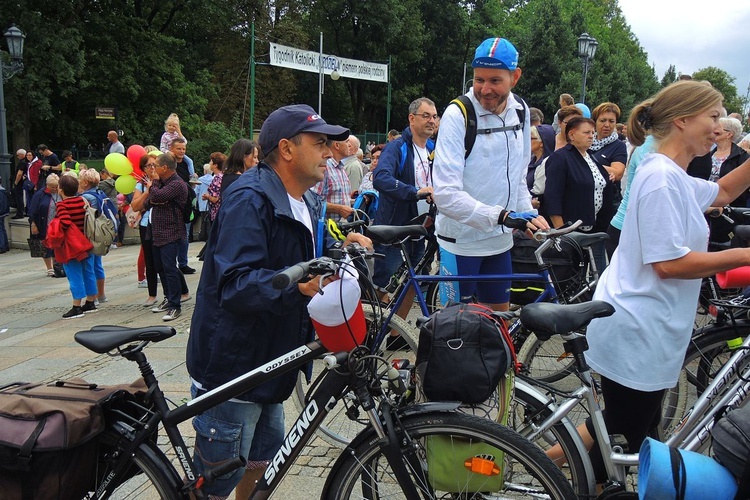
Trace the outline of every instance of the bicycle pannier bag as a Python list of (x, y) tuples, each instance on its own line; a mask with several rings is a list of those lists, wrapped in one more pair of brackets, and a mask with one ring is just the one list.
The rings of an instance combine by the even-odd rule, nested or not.
[[(547, 250), (544, 255), (544, 260), (552, 266), (549, 270), (555, 284), (557, 294), (563, 297), (572, 292), (577, 292), (582, 286), (586, 267), (584, 253), (580, 246), (574, 240), (562, 235), (559, 240), (561, 250), (557, 250), (554, 246)], [(540, 244), (520, 231), (513, 231), (514, 243), (511, 251), (512, 267), (513, 273), (539, 273), (539, 267), (534, 254)], [(542, 281), (514, 281), (511, 285), (511, 302), (515, 304), (524, 305), (535, 301), (544, 290), (546, 284)]]
[(431, 400), (458, 401), (469, 404), (478, 404), (487, 400), (496, 389), (501, 379), (516, 362), (506, 325), (492, 314), (490, 309), (481, 304), (451, 304), (432, 315), (421, 327), (416, 363), (424, 395)]
[(717, 421), (711, 431), (713, 442), (714, 457), (740, 481), (740, 490), (737, 497), (746, 498), (750, 490), (750, 404), (742, 407), (730, 410), (721, 418)]
[(145, 393), (146, 389), (142, 381), (130, 385), (112, 386), (96, 386), (78, 378), (46, 385), (16, 383), (0, 388), (0, 495), (4, 499), (65, 500), (82, 498), (94, 485), (97, 461), (97, 436), (106, 428), (102, 405), (127, 394)]

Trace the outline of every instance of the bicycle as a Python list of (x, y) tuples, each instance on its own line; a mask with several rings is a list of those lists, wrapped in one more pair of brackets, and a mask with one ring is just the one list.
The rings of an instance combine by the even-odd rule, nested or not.
[[(574, 233), (580, 222), (562, 229), (554, 229), (544, 232), (537, 232), (535, 236), (541, 243), (535, 254), (541, 270), (537, 273), (516, 273), (508, 275), (458, 276), (445, 276), (417, 273), (416, 269), (425, 268), (430, 259), (427, 251), (416, 266), (412, 265), (405, 247), (406, 242), (413, 238), (428, 237), (428, 248), (432, 245), (437, 248), (434, 238), (429, 240), (429, 230), (421, 225), (401, 226), (368, 226), (365, 233), (376, 243), (399, 246), (405, 263), (401, 272), (407, 273), (399, 281), (393, 299), (385, 306), (376, 301), (364, 301), (365, 314), (369, 321), (376, 321), (381, 325), (379, 335), (383, 339), (387, 339), (389, 330), (393, 330), (405, 340), (410, 351), (387, 351), (387, 345), (382, 348), (392, 359), (398, 356), (413, 362), (419, 335), (418, 328), (395, 315), (410, 290), (414, 290), (417, 302), (423, 315), (427, 317), (432, 309), (427, 303), (421, 284), (436, 285), (442, 282), (460, 280), (475, 280), (494, 281), (509, 280), (542, 281), (547, 285), (536, 300), (558, 300), (557, 290), (544, 257), (545, 253), (564, 237), (577, 238), (588, 246), (604, 237), (603, 234), (589, 235)], [(335, 446), (346, 446), (361, 428), (356, 419), (356, 410), (350, 410), (348, 405), (334, 412), (320, 428), (321, 437)], [(300, 409), (306, 405), (305, 396), (311, 383), (302, 373), (298, 378), (294, 400), (296, 406)], [(520, 339), (528, 336), (519, 321), (515, 321), (508, 327), (512, 337), (522, 343)], [(576, 295), (592, 289), (596, 282), (597, 274), (592, 281), (586, 282)], [(550, 374), (550, 378), (558, 379), (569, 375), (568, 363), (560, 369), (562, 375)], [(533, 366), (532, 356), (544, 348), (536, 347), (533, 353), (519, 360)], [(320, 373), (322, 368), (319, 363), (313, 365), (313, 375)], [(355, 222), (343, 225), (347, 229), (356, 227)], [(353, 400), (350, 394), (346, 401)]]
[[(592, 470), (588, 453), (577, 436), (567, 433), (569, 429), (567, 417), (572, 408), (584, 401), (592, 418), (594, 432), (604, 460), (608, 481), (600, 498), (622, 498), (626, 491), (626, 468), (638, 465), (638, 453), (625, 453), (626, 444), (619, 440), (611, 441), (604, 422), (598, 400), (597, 388), (585, 359), (586, 343), (582, 330), (592, 319), (611, 315), (615, 310), (608, 304), (599, 300), (588, 303), (572, 305), (546, 304), (531, 304), (521, 311), (521, 321), (543, 336), (561, 336), (574, 360), (575, 375), (580, 379), (580, 387), (573, 392), (565, 394), (558, 391), (549, 391), (544, 394), (527, 385), (522, 390), (526, 401), (510, 414), (517, 417), (514, 428), (527, 438), (538, 443), (548, 440), (549, 444), (559, 444), (565, 460), (584, 465), (577, 468), (574, 486), (579, 496), (593, 495), (595, 478), (588, 473)], [(742, 343), (727, 362), (706, 386), (692, 407), (680, 420), (666, 440), (668, 445), (692, 451), (700, 451), (708, 445), (711, 429), (717, 416), (727, 409), (740, 405), (750, 390), (749, 368), (750, 354), (750, 336)], [(561, 438), (553, 442), (550, 432), (554, 429)]]
[[(408, 405), (401, 403), (409, 395), (399, 373), (373, 350), (380, 340), (374, 327), (365, 336), (365, 342), (349, 351), (328, 354), (325, 358), (327, 371), (310, 395), (308, 404), (292, 424), (280, 450), (276, 454), (252, 494), (253, 499), (268, 499), (312, 437), (330, 410), (347, 394), (354, 393), (358, 404), (365, 412), (367, 424), (334, 464), (325, 483), (321, 499), (382, 498), (391, 494), (396, 498), (442, 498), (447, 495), (457, 495), (461, 498), (485, 498), (493, 487), (506, 498), (572, 498), (572, 489), (560, 470), (546, 458), (542, 451), (511, 430), (496, 423), (455, 412), (459, 403), (431, 403)], [(203, 476), (196, 476), (194, 464), (178, 425), (208, 409), (241, 394), (274, 377), (302, 367), (328, 351), (320, 341), (314, 340), (171, 410), (143, 350), (151, 343), (164, 341), (177, 333), (170, 327), (130, 328), (111, 326), (101, 326), (74, 334), (76, 342), (96, 353), (108, 353), (135, 362), (149, 390), (147, 400), (130, 408), (105, 411), (106, 428), (101, 437), (99, 481), (89, 497), (99, 499), (108, 498), (130, 488), (139, 475), (145, 476), (151, 494), (163, 499), (206, 498), (201, 486), (215, 478), (245, 465), (244, 457), (236, 457), (209, 468)], [(284, 289), (309, 275), (324, 277), (333, 275), (350, 265), (344, 254), (359, 260), (363, 257), (362, 249), (349, 247), (335, 258), (323, 257), (299, 264), (277, 274), (273, 285)], [(431, 443), (440, 441), (452, 468), (441, 491), (435, 485), (435, 472), (428, 469)], [(179, 462), (179, 472), (156, 444), (159, 426), (163, 428)], [(501, 475), (503, 481), (490, 486), (490, 477)]]

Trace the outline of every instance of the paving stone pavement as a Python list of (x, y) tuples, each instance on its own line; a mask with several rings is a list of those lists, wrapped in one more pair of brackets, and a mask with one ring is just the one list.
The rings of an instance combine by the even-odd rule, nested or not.
[[(126, 245), (109, 253), (103, 260), (106, 275), (105, 290), (108, 302), (99, 305), (99, 312), (78, 319), (64, 320), (60, 316), (70, 308), (72, 300), (66, 279), (47, 278), (42, 259), (30, 259), (28, 251), (15, 249), (0, 256), (0, 386), (14, 381), (33, 382), (47, 382), (74, 377), (101, 384), (127, 383), (138, 377), (136, 366), (120, 358), (94, 354), (76, 343), (73, 338), (75, 332), (103, 324), (136, 327), (163, 324), (161, 316), (142, 306), (147, 297), (147, 290), (137, 287), (136, 262), (139, 251), (139, 245)], [(203, 243), (190, 243), (189, 265), (197, 269), (196, 274), (186, 276), (193, 299), (183, 304), (182, 316), (169, 324), (176, 328), (178, 335), (161, 343), (149, 345), (146, 352), (163, 390), (172, 401), (178, 404), (189, 398), (189, 380), (185, 366), (185, 353), (191, 316), (195, 306), (194, 296), (198, 283), (202, 264), (196, 257)], [(274, 494), (274, 498), (304, 499), (318, 497), (330, 466), (340, 451), (317, 437), (308, 447)], [(195, 432), (187, 421), (179, 427), (191, 446)], [(295, 419), (298, 413), (291, 402), (287, 402), (285, 409), (287, 425)], [(159, 441), (167, 449), (166, 437)]]

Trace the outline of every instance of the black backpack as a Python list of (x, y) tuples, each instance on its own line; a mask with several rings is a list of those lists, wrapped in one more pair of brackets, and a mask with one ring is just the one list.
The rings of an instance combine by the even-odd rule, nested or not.
[(459, 303), (449, 305), (433, 314), (421, 327), (416, 363), (424, 394), (429, 400), (458, 401), (468, 404), (479, 404), (487, 400), (498, 387), (500, 381), (510, 368), (516, 366), (515, 356), (507, 327), (504, 322), (492, 314), (492, 310), (483, 305)]
[(477, 119), (474, 107), (469, 97), (465, 95), (461, 95), (449, 103), (454, 104), (458, 106), (461, 111), (465, 121), (466, 130), (464, 139), (465, 151), (465, 158), (468, 158), (473, 148), (477, 134), (486, 134), (503, 131), (516, 130), (523, 130), (525, 124), (525, 120), (527, 105), (521, 98), (517, 96), (521, 103), (523, 109), (517, 110), (519, 121), (518, 125), (505, 127), (479, 130), (477, 126)]

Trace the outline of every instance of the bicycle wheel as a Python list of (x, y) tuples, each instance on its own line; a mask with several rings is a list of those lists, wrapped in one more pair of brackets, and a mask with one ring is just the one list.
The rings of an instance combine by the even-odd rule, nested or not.
[(530, 377), (546, 383), (553, 383), (561, 381), (573, 373), (573, 359), (565, 350), (561, 336), (556, 335), (545, 341), (541, 341), (533, 332), (529, 332), (517, 355), (518, 361), (522, 363)]
[[(532, 442), (545, 451), (561, 469), (563, 473), (569, 480), (579, 498), (588, 498), (596, 495), (596, 486), (592, 468), (587, 451), (574, 426), (566, 416), (559, 422), (553, 425), (549, 431), (541, 434)], [(524, 380), (516, 379), (515, 389), (511, 403), (508, 425), (526, 439), (539, 428), (539, 424), (548, 418), (552, 412), (549, 405), (549, 398), (528, 384)], [(559, 445), (559, 449), (551, 450), (555, 445)]]
[[(343, 448), (347, 446), (356, 435), (362, 431), (365, 421), (352, 420), (347, 414), (347, 410), (356, 399), (353, 393), (349, 393), (342, 398), (341, 404), (337, 404), (325, 419), (317, 430), (317, 434), (331, 445)], [(419, 334), (418, 330), (399, 317), (394, 315), (390, 322), (391, 328), (403, 338), (408, 349), (388, 350), (386, 345), (382, 346), (380, 355), (389, 361), (396, 359), (407, 359), (413, 364), (416, 359), (416, 348)], [(315, 382), (325, 369), (322, 359), (313, 361), (311, 382), (308, 383), (305, 373), (299, 372), (294, 393), (292, 399), (297, 410), (301, 412), (306, 405), (306, 395)], [(363, 304), (366, 321), (370, 324), (375, 313), (374, 307), (370, 304)], [(388, 343), (388, 335), (383, 341)]]
[[(520, 498), (540, 498), (565, 499), (576, 498), (572, 488), (562, 473), (545, 455), (540, 449), (510, 429), (487, 419), (451, 412), (434, 412), (403, 417), (396, 431), (401, 445), (401, 456), (415, 489), (425, 499), (449, 498), (453, 499)], [(327, 479), (322, 497), (326, 500), (406, 498), (373, 432), (368, 432), (339, 457)], [(491, 471), (486, 474), (474, 473), (468, 468), (481, 462)]]
[[(120, 500), (125, 499), (146, 499), (179, 500), (185, 498), (179, 493), (183, 484), (169, 460), (156, 448), (143, 443), (136, 450), (127, 469), (118, 473), (118, 485), (109, 498)], [(99, 470), (97, 475), (99, 483), (109, 476), (116, 459), (123, 453), (123, 440), (118, 438), (119, 434), (115, 431), (109, 430), (102, 435), (99, 454), (100, 458)]]

